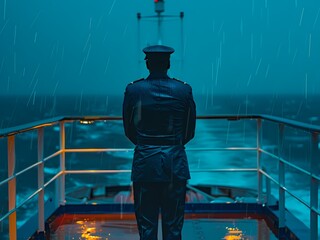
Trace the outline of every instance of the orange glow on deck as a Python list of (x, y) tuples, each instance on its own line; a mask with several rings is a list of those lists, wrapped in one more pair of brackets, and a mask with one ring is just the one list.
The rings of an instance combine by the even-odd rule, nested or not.
[(225, 237), (222, 239), (229, 240), (243, 240), (247, 239), (243, 236), (242, 230), (239, 229), (235, 227), (236, 228), (226, 227), (227, 233)]
[[(104, 238), (96, 234), (102, 233), (100, 232), (103, 230), (97, 230), (96, 226), (95, 221), (91, 221), (88, 219), (84, 219), (84, 221), (78, 220), (80, 221), (76, 221), (76, 224), (81, 225), (80, 227), (81, 231), (81, 237), (82, 239), (93, 240), (102, 239), (109, 240), (109, 238)], [(92, 226), (87, 226), (89, 224)], [(110, 232), (109, 235), (110, 237)]]

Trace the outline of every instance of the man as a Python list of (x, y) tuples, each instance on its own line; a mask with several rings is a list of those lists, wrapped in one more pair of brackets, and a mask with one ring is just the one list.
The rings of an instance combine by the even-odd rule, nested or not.
[(123, 122), (126, 136), (136, 145), (134, 155), (131, 178), (133, 182), (134, 200), (134, 205), (140, 240), (157, 240), (158, 220), (160, 209), (162, 221), (162, 234), (164, 240), (180, 240), (184, 217), (186, 182), (190, 177), (189, 169), (184, 145), (194, 137), (196, 113), (196, 109), (192, 94), (192, 88), (184, 82), (168, 77), (167, 72), (170, 67), (170, 55), (174, 52), (172, 48), (160, 45), (156, 45), (144, 48), (146, 64), (150, 74), (146, 79), (141, 79), (131, 83), (126, 88), (123, 106)]

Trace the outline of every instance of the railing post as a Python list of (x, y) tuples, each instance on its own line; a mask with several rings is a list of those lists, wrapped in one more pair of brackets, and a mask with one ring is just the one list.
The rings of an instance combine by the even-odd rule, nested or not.
[[(279, 161), (279, 174), (278, 172), (279, 180), (279, 224), (279, 228), (284, 228), (285, 226), (285, 190), (282, 188), (285, 187), (285, 168), (284, 164), (280, 159)], [(278, 140), (279, 140), (278, 150), (278, 154), (279, 158), (282, 158), (283, 153), (283, 149), (284, 129), (284, 124), (280, 123), (279, 126), (279, 136)]]
[(38, 162), (42, 162), (38, 165), (38, 189), (40, 189), (38, 199), (38, 235), (40, 236), (44, 236), (45, 229), (44, 224), (45, 221), (44, 216), (44, 166), (43, 158), (44, 150), (43, 152), (44, 140), (44, 130), (45, 129), (42, 128), (38, 129)]
[[(9, 178), (15, 175), (15, 136), (13, 135), (8, 137), (8, 176)], [(16, 178), (14, 177), (13, 179), (9, 180), (8, 185), (8, 201), (9, 211), (15, 209), (16, 205)], [(16, 211), (13, 212), (13, 213), (9, 215), (9, 238), (12, 239), (17, 239), (17, 234), (16, 215)]]
[(263, 187), (262, 181), (261, 164), (261, 150), (260, 152), (261, 146), (261, 130), (262, 122), (261, 118), (258, 118), (257, 121), (257, 169), (258, 187), (258, 202), (260, 203), (264, 202), (262, 197), (263, 197), (262, 189)]
[(272, 201), (271, 192), (271, 180), (268, 178), (266, 178), (266, 197), (267, 195), (266, 201), (266, 205), (268, 206), (270, 205)]
[(319, 169), (318, 165), (320, 160), (319, 141), (319, 133), (314, 132), (312, 133), (311, 152), (310, 173), (311, 173), (310, 184), (310, 232), (311, 230), (310, 238), (311, 240), (316, 239), (318, 239), (318, 216), (317, 212), (314, 211), (318, 209), (319, 194), (318, 191), (319, 184), (318, 181), (315, 177), (315, 176), (319, 176)]
[(60, 150), (62, 151), (60, 155), (60, 172), (62, 172), (62, 174), (59, 179), (60, 179), (59, 184), (59, 197), (60, 197), (59, 201), (60, 205), (65, 205), (65, 128), (64, 121), (61, 121), (60, 124)]

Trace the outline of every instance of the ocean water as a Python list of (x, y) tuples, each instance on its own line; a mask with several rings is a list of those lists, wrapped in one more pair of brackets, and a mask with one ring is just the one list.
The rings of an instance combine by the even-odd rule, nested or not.
[[(45, 119), (58, 116), (71, 116), (104, 115), (121, 116), (123, 96), (121, 94), (113, 95), (85, 95), (79, 94), (77, 95), (59, 95), (55, 96), (49, 95), (28, 95), (0, 96), (0, 107), (1, 111), (0, 120), (0, 129), (11, 127), (34, 121)], [(236, 95), (212, 95), (207, 92), (202, 93), (194, 96), (197, 107), (197, 115), (233, 115), (264, 114), (282, 117), (312, 124), (320, 124), (320, 110), (318, 106), (320, 102), (320, 96), (311, 94), (308, 98), (304, 95), (267, 94), (247, 95), (240, 94)]]
[[(245, 121), (207, 120), (197, 120), (196, 136), (187, 146), (190, 169), (196, 171), (217, 168), (254, 168), (256, 164), (256, 152), (243, 152), (233, 151), (229, 152), (204, 150), (200, 151), (192, 151), (198, 148), (208, 149), (214, 147), (256, 147), (256, 122), (252, 120)], [(1, 98), (1, 128), (11, 127), (30, 122), (58, 116), (95, 116), (102, 115), (121, 116), (122, 96), (74, 96), (57, 97), (41, 96), (31, 99), (26, 96)], [(203, 95), (195, 97), (197, 108), (197, 115), (232, 115), (267, 114), (319, 125), (319, 112), (317, 105), (320, 99), (316, 97), (307, 99), (303, 96), (294, 95), (280, 96), (273, 95), (255, 96), (217, 96)], [(121, 121), (109, 122), (100, 121), (88, 126), (77, 123), (66, 124), (66, 134), (67, 148), (79, 148), (83, 147), (102, 148), (132, 148), (133, 146), (124, 135)], [(75, 153), (67, 154), (66, 166), (68, 170), (101, 169), (131, 169), (132, 152), (120, 152), (116, 153)], [(229, 186), (255, 190), (257, 186), (256, 174), (248, 173), (223, 173), (193, 172), (189, 185), (207, 184), (221, 186)], [(305, 133), (289, 129), (285, 133), (283, 156), (291, 162), (307, 170), (317, 166), (310, 166), (310, 136)], [(98, 174), (94, 176), (85, 175), (81, 176), (75, 175), (68, 176), (66, 180), (66, 192), (70, 193), (78, 188), (112, 185), (125, 185), (130, 184), (130, 174)], [(37, 143), (36, 132), (20, 134), (16, 139), (16, 172), (36, 162), (37, 156)], [(308, 178), (287, 167), (286, 180), (286, 187), (291, 190), (305, 201), (309, 202)], [(36, 171), (30, 170), (27, 175), (23, 175), (17, 179), (17, 204), (21, 202), (37, 189)], [(277, 153), (277, 125), (264, 123), (262, 146), (273, 152)], [(44, 155), (48, 156), (59, 148), (58, 126), (54, 126), (45, 131)], [(309, 224), (309, 214), (304, 207), (288, 195), (286, 204), (287, 208), (294, 212), (304, 223)], [(22, 226), (36, 210), (36, 197), (30, 203), (24, 205), (18, 213), (18, 226)], [(3, 167), (0, 172), (0, 182), (7, 176), (6, 149), (5, 139), (0, 139), (0, 163)], [(277, 180), (278, 168), (276, 162), (269, 158), (262, 156), (262, 167)], [(45, 179), (48, 179), (58, 172), (59, 159), (55, 158), (45, 165)], [(1, 215), (7, 212), (7, 207), (6, 199), (1, 198)], [(53, 186), (48, 189), (46, 196), (47, 200), (53, 197), (55, 191)], [(272, 185), (272, 194), (277, 195), (277, 189)], [(7, 191), (6, 186), (0, 186), (1, 191)]]

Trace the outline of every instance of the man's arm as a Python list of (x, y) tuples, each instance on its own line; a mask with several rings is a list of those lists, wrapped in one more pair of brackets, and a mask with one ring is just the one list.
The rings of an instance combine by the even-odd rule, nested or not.
[(137, 145), (136, 136), (136, 132), (133, 119), (134, 113), (134, 108), (132, 104), (132, 102), (130, 94), (128, 90), (128, 85), (124, 94), (123, 109), (123, 122), (125, 134), (133, 144)]
[(187, 118), (185, 136), (184, 141), (183, 143), (185, 144), (189, 142), (194, 136), (195, 132), (196, 120), (196, 106), (194, 101), (193, 98), (192, 90), (190, 86), (188, 86), (189, 88), (187, 96)]

